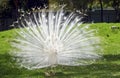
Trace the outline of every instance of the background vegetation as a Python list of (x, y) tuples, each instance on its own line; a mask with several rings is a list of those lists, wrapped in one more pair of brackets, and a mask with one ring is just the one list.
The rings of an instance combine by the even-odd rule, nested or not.
[[(111, 10), (109, 9), (115, 10), (115, 15), (116, 15), (114, 19), (116, 20), (112, 22), (120, 22), (120, 0), (0, 0), (0, 31), (3, 30), (10, 29), (10, 25), (15, 21), (17, 20), (17, 19), (20, 15), (21, 14), (17, 11), (20, 9), (27, 10), (29, 10), (34, 7), (35, 8), (39, 7), (44, 8), (45, 6), (45, 5), (49, 7), (47, 8), (58, 8), (59, 5), (66, 4), (66, 8), (64, 9), (72, 11), (76, 11), (80, 13), (82, 12), (84, 14), (88, 14), (86, 15), (90, 16), (90, 22), (92, 21), (91, 18), (91, 14), (88, 12), (93, 12), (95, 10), (100, 10), (100, 14), (99, 12), (100, 17), (100, 21), (103, 22), (104, 22), (104, 17), (103, 19), (104, 15), (104, 9), (108, 9)], [(87, 22), (89, 22), (88, 20)], [(109, 20), (109, 17), (108, 18)]]

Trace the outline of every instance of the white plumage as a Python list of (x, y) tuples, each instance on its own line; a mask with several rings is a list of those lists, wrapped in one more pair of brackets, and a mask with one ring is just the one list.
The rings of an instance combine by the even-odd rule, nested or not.
[(17, 31), (19, 35), (16, 39), (17, 42), (12, 43), (12, 45), (18, 49), (18, 52), (14, 52), (14, 55), (19, 58), (17, 58), (20, 65), (29, 69), (33, 69), (46, 67), (50, 66), (63, 65), (75, 66), (82, 65), (90, 64), (100, 57), (99, 53), (97, 53), (97, 47), (99, 42), (99, 38), (94, 35), (94, 30), (92, 29), (88, 29), (88, 26), (83, 26), (81, 22), (81, 18), (73, 13), (69, 13), (71, 14), (65, 16), (65, 14), (62, 9), (56, 12), (52, 11), (46, 12), (44, 9), (41, 13), (40, 11), (34, 12), (30, 13), (32, 14), (27, 14), (19, 20), (17, 26), (19, 27), (20, 31)]

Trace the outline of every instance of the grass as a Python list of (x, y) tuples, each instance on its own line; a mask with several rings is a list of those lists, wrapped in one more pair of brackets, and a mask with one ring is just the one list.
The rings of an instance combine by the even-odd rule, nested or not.
[[(100, 60), (91, 65), (85, 66), (72, 67), (68, 66), (63, 67), (59, 66), (55, 68), (56, 72), (57, 72), (55, 76), (49, 77), (52, 78), (120, 78), (120, 29), (113, 30), (112, 31), (111, 26), (120, 26), (120, 23), (96, 23), (91, 25), (91, 28), (96, 29), (97, 29), (98, 34), (101, 38), (101, 45), (103, 48), (103, 50), (101, 50), (103, 53), (103, 58)], [(7, 53), (11, 51), (12, 47), (10, 45), (10, 41), (11, 43), (16, 35), (14, 31), (14, 30), (15, 29), (11, 30), (0, 32), (0, 78), (48, 78), (44, 76), (44, 73), (45, 69), (29, 70), (28, 70), (24, 68), (19, 68), (12, 59), (12, 56), (11, 56)]]

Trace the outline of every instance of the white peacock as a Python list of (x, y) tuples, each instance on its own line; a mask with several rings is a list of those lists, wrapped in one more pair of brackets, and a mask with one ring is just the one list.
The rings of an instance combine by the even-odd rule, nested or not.
[(99, 38), (96, 36), (95, 35), (95, 30), (91, 29), (88, 28), (88, 25), (83, 25), (81, 21), (82, 18), (80, 16), (76, 16), (76, 14), (72, 13), (65, 15), (66, 14), (64, 10), (62, 9), (59, 10), (55, 12), (51, 10), (50, 10), (46, 12), (46, 10), (38, 11), (33, 11), (30, 13), (26, 14), (20, 18), (21, 19), (17, 21), (17, 24), (14, 24), (15, 27), (18, 26), (20, 31), (18, 31), (16, 32), (20, 35), (14, 40), (18, 41), (11, 44), (18, 49), (19, 49), (18, 52), (14, 52), (14, 56), (20, 57), (18, 59), (19, 64), (24, 67), (30, 69), (37, 69), (51, 66), (52, 67), (56, 66), (57, 65), (79, 66), (80, 65), (87, 65), (92, 63), (97, 59), (101, 57), (100, 53), (98, 53), (99, 42)]

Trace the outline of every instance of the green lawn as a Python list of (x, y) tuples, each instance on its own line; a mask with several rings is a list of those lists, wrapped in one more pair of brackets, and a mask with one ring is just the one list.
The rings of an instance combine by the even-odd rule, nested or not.
[[(91, 28), (96, 29), (97, 29), (98, 35), (100, 36), (101, 40), (101, 45), (103, 48), (103, 50), (101, 50), (104, 54), (103, 53), (103, 58), (100, 60), (91, 65), (86, 66), (72, 67), (66, 66), (62, 68), (63, 67), (59, 66), (55, 68), (56, 72), (57, 72), (55, 76), (51, 76), (50, 78), (120, 78), (120, 29), (112, 30), (111, 31), (111, 26), (119, 26), (120, 28), (120, 23), (96, 23), (91, 25)], [(45, 69), (32, 70), (28, 70), (24, 68), (19, 68), (14, 62), (12, 58), (12, 56), (7, 53), (12, 51), (12, 47), (10, 46), (10, 42), (12, 42), (14, 37), (16, 36), (15, 32), (14, 28), (13, 30), (11, 30), (0, 32), (0, 78), (48, 78), (44, 76), (44, 73)]]

